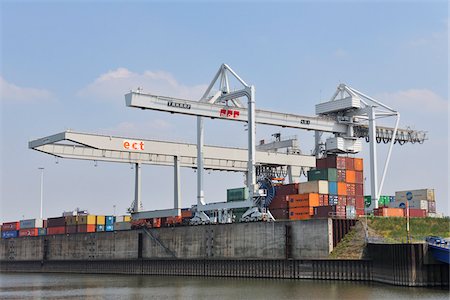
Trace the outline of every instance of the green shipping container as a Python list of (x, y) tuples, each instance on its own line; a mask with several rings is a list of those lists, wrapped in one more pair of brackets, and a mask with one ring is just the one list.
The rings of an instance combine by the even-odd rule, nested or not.
[(247, 200), (249, 197), (249, 192), (247, 187), (242, 187), (244, 188), (240, 188), (228, 189), (227, 192), (227, 202), (236, 201), (240, 201)]
[(329, 168), (327, 169), (315, 169), (308, 171), (308, 181), (326, 180), (331, 181), (337, 181), (337, 169), (333, 168)]
[[(380, 196), (380, 197), (378, 201), (378, 206), (380, 207), (384, 206), (388, 206), (390, 201), (390, 196)], [(364, 196), (365, 204), (366, 207), (370, 207), (372, 201), (371, 200), (371, 196)]]

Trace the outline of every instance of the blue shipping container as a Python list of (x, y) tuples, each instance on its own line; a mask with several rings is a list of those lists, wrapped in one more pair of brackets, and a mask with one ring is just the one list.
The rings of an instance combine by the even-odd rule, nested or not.
[(41, 236), (46, 235), (46, 228), (38, 228), (38, 235)]
[(98, 232), (106, 231), (105, 230), (105, 226), (103, 225), (97, 225), (96, 230)]
[(18, 237), (18, 231), (14, 230), (12, 231), (3, 231), (2, 234), (2, 239), (14, 238)]
[(108, 225), (113, 225), (115, 221), (115, 217), (113, 216), (105, 216), (105, 224)]
[(113, 231), (114, 230), (114, 226), (112, 225), (106, 225), (105, 227), (105, 231)]
[(329, 181), (329, 194), (332, 195), (337, 195), (337, 182), (331, 181)]
[(329, 195), (329, 205), (334, 206), (332, 205), (337, 205), (338, 203), (338, 196), (336, 195)]

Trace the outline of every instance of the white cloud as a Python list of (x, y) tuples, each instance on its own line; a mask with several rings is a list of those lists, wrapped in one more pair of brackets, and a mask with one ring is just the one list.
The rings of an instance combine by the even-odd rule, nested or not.
[(408, 89), (410, 90), (399, 91), (391, 93), (386, 93), (378, 95), (378, 98), (384, 103), (392, 108), (397, 110), (401, 113), (403, 111), (419, 113), (437, 114), (441, 115), (447, 113), (448, 105), (448, 101), (439, 95), (432, 91), (428, 89)]
[(31, 103), (36, 102), (53, 100), (54, 98), (53, 94), (49, 90), (27, 87), (21, 87), (7, 81), (2, 77), (0, 75), (0, 92), (1, 98), (0, 96), (2, 102), (8, 102)]
[(189, 86), (179, 83), (170, 73), (163, 71), (146, 71), (142, 73), (136, 73), (124, 68), (119, 68), (102, 74), (90, 84), (78, 92), (79, 97), (84, 97), (95, 98), (95, 100), (110, 101), (116, 102), (122, 104), (124, 100), (121, 96), (133, 89), (142, 88), (144, 92), (188, 99), (196, 100), (200, 98), (208, 85), (202, 85)]

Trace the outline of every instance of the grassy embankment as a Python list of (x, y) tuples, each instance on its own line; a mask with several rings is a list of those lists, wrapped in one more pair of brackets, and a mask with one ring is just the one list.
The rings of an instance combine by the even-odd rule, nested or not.
[[(407, 241), (406, 234), (406, 218), (401, 218), (367, 217), (368, 232), (368, 236), (387, 243), (402, 243)], [(432, 235), (446, 238), (450, 238), (450, 218), (410, 218), (410, 234), (412, 242), (423, 242), (426, 236)], [(353, 229), (350, 233), (347, 234), (330, 255), (331, 258), (352, 258), (356, 259), (364, 257), (365, 235), (365, 229), (366, 219), (362, 218)]]

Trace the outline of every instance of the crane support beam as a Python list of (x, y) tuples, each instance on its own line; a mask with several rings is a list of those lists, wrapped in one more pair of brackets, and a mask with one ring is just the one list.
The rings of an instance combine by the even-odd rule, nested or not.
[[(174, 166), (174, 157), (178, 155), (180, 167), (197, 168), (197, 146), (193, 144), (147, 140), (139, 140), (131, 138), (107, 136), (103, 135), (79, 133), (68, 131), (60, 133), (29, 142), (29, 148), (58, 157), (84, 160), (157, 165)], [(211, 146), (204, 146), (204, 168), (210, 170), (248, 172), (248, 149)], [(311, 156), (294, 154), (277, 153), (264, 151), (256, 151), (256, 163), (298, 167), (315, 167), (315, 158)]]
[[(222, 119), (245, 122), (248, 122), (248, 112), (247, 108), (231, 106), (226, 106), (204, 102), (147, 94), (137, 91), (133, 91), (125, 95), (126, 105), (131, 107), (176, 113), (189, 115), (206, 117), (216, 119)], [(255, 109), (255, 123), (260, 124), (302, 129), (309, 130), (316, 130), (335, 133), (347, 133), (347, 125), (338, 123), (334, 120), (326, 117), (313, 117), (267, 111)]]

